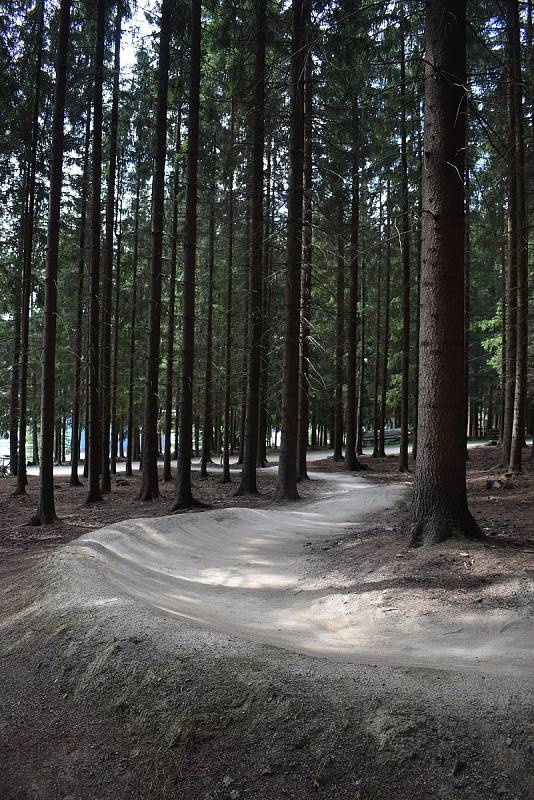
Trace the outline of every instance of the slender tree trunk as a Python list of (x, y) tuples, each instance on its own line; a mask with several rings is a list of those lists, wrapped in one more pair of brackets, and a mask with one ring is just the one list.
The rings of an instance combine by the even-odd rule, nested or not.
[(35, 187), (37, 148), (39, 132), (39, 112), (41, 88), (41, 75), (43, 44), (44, 16), (44, 0), (39, 0), (39, 19), (38, 23), (34, 102), (33, 107), (30, 158), (28, 176), (28, 196), (25, 231), (24, 258), (22, 286), (20, 369), (19, 422), (17, 477), (15, 495), (22, 495), (26, 493), (27, 474), (26, 465), (27, 405), (29, 346), (30, 299), (32, 280), (33, 238), (35, 210)]
[(121, 319), (121, 306), (120, 299), (121, 295), (122, 265), (122, 184), (123, 164), (121, 166), (118, 183), (118, 194), (116, 227), (117, 231), (116, 236), (117, 245), (116, 250), (115, 300), (113, 338), (113, 352), (111, 386), (111, 439), (110, 466), (111, 474), (116, 474), (118, 426), (117, 410), (118, 396), (118, 370), (120, 341), (119, 330)]
[(53, 465), (54, 417), (57, 306), (60, 218), (63, 167), (64, 117), (66, 90), (68, 49), (71, 5), (69, 0), (60, 0), (59, 21), (56, 56), (54, 101), (51, 140), (49, 205), (48, 211), (47, 247), (44, 306), (41, 390), (41, 456), (38, 509), (33, 519), (34, 524), (52, 524), (57, 520), (54, 499)]
[(452, 537), (484, 538), (467, 507), (465, 447), (464, 320), (464, 188), (466, 121), (466, 0), (429, 0), (426, 11), (425, 162), (423, 181), (423, 231), (422, 240), (419, 447), (416, 468), (412, 538), (412, 545), (430, 545)]
[(312, 150), (313, 128), (313, 91), (312, 82), (313, 60), (310, 52), (306, 62), (304, 113), (305, 117), (304, 134), (303, 212), (301, 296), (300, 345), (300, 369), (297, 456), (297, 479), (300, 481), (308, 479), (306, 459), (308, 440), (310, 395), (309, 364), (311, 320), (312, 256), (313, 233), (312, 186), (313, 154)]
[(376, 317), (375, 340), (375, 356), (373, 414), (373, 444), (374, 444), (372, 456), (377, 458), (380, 454), (379, 441), (380, 406), (379, 401), (380, 369), (380, 345), (381, 323), (381, 305), (382, 299), (381, 295), (382, 251), (383, 215), (382, 201), (380, 197), (379, 202), (379, 226), (378, 249), (378, 256), (376, 282)]
[(384, 321), (382, 345), (381, 374), (381, 392), (380, 411), (378, 455), (385, 458), (385, 435), (387, 400), (388, 374), (389, 348), (390, 324), (390, 294), (391, 272), (391, 227), (390, 186), (390, 182), (388, 178), (387, 186), (386, 209), (386, 258), (384, 282)]
[(514, 410), (517, 343), (517, 300), (518, 278), (518, 232), (517, 228), (518, 214), (518, 203), (516, 157), (516, 131), (515, 96), (513, 58), (509, 42), (507, 93), (508, 119), (508, 139), (511, 144), (509, 151), (508, 176), (508, 210), (506, 300), (506, 380), (505, 385), (502, 465), (506, 467), (510, 466)]
[(228, 243), (226, 273), (225, 330), (225, 376), (224, 399), (224, 431), (223, 454), (223, 468), (222, 483), (231, 483), (230, 467), (231, 429), (231, 394), (232, 372), (232, 312), (233, 256), (234, 221), (234, 190), (233, 186), (235, 165), (234, 161), (235, 133), (235, 102), (233, 96), (231, 100), (230, 125), (230, 134), (228, 160)]
[(365, 384), (366, 362), (365, 352), (366, 344), (366, 335), (365, 324), (366, 320), (365, 307), (365, 277), (362, 263), (361, 282), (361, 286), (360, 290), (361, 294), (360, 331), (360, 356), (359, 385), (357, 409), (357, 428), (356, 451), (357, 455), (363, 455), (363, 425), (365, 401)]
[(178, 231), (178, 199), (180, 184), (180, 167), (178, 161), (181, 149), (181, 124), (182, 110), (180, 102), (178, 109), (176, 128), (174, 161), (172, 185), (172, 212), (171, 245), (169, 286), (169, 299), (167, 337), (165, 403), (165, 424), (163, 481), (167, 482), (172, 481), (171, 460), (171, 447), (173, 404), (174, 357), (175, 317), (175, 307)]
[(271, 179), (272, 147), (271, 140), (269, 140), (267, 156), (266, 189), (265, 220), (265, 244), (263, 250), (263, 275), (261, 341), (260, 392), (259, 399), (258, 424), (257, 467), (262, 468), (267, 466), (266, 442), (267, 438), (267, 406), (269, 374), (269, 357), (271, 290), (270, 284), (272, 271), (271, 212)]
[(85, 266), (86, 231), (90, 136), (91, 105), (88, 101), (86, 112), (86, 121), (81, 193), (80, 224), (78, 254), (78, 286), (75, 355), (75, 377), (72, 424), (71, 466), (70, 486), (81, 486), (78, 474), (78, 470), (80, 454), (79, 445), (81, 394), (81, 371), (83, 340), (83, 310), (84, 300)]
[(285, 320), (283, 366), (282, 409), (282, 435), (279, 462), (277, 495), (279, 499), (298, 500), (297, 481), (298, 392), (299, 382), (299, 337), (303, 202), (304, 131), (305, 125), (304, 106), (305, 66), (308, 55), (306, 48), (306, 31), (311, 9), (309, 0), (292, 0), (292, 34), (290, 86), (290, 142), (288, 187), (287, 256), (285, 294)]
[(266, 0), (256, 0), (254, 6), (256, 39), (253, 83), (254, 89), (254, 108), (252, 138), (251, 212), (251, 252), (249, 282), (249, 335), (245, 427), (242, 474), (238, 494), (242, 495), (258, 493), (256, 475), (258, 439), (258, 426), (262, 332), (263, 244), (263, 214), (264, 192), (263, 181), (264, 137), (265, 68), (266, 16)]
[(409, 407), (410, 328), (410, 226), (408, 184), (407, 147), (405, 54), (405, 41), (406, 21), (403, 13), (401, 20), (401, 52), (400, 56), (401, 104), (401, 117), (400, 124), (401, 146), (401, 246), (402, 272), (402, 363), (401, 392), (401, 433), (399, 467), (400, 472), (408, 472)]
[(158, 390), (161, 326), (162, 251), (163, 241), (164, 199), (167, 120), (167, 106), (172, 0), (163, 0), (161, 9), (160, 38), (156, 107), (154, 168), (152, 190), (151, 237), (151, 252), (149, 286), (148, 331), (145, 382), (145, 408), (143, 429), (144, 435), (143, 462), (143, 475), (140, 496), (141, 501), (149, 501), (159, 497), (158, 470), (157, 464), (158, 454), (158, 438), (159, 394)]
[(134, 428), (134, 396), (136, 329), (137, 303), (137, 281), (140, 203), (140, 184), (141, 154), (137, 153), (136, 188), (134, 222), (133, 253), (130, 325), (129, 360), (128, 389), (127, 432), (126, 475), (133, 476), (132, 468), (134, 445), (134, 436), (137, 437), (137, 432)]
[(211, 460), (213, 441), (212, 423), (213, 417), (213, 308), (214, 276), (215, 242), (215, 195), (216, 191), (215, 176), (215, 166), (216, 148), (214, 139), (213, 146), (213, 180), (210, 191), (208, 247), (208, 283), (207, 314), (206, 349), (205, 382), (202, 448), (200, 468), (201, 477), (207, 477), (207, 465)]
[(527, 395), (528, 325), (528, 239), (526, 212), (525, 159), (523, 116), (523, 101), (519, 9), (518, 3), (508, 0), (508, 25), (510, 41), (513, 103), (513, 114), (515, 119), (514, 160), (517, 200), (516, 207), (517, 259), (516, 320), (517, 325), (516, 342), (514, 406), (509, 466), (510, 471), (520, 472), (522, 468), (522, 449), (524, 445)]
[(352, 471), (363, 469), (357, 457), (357, 326), (359, 283), (359, 182), (359, 116), (358, 99), (354, 98), (352, 104), (351, 182), (351, 221), (350, 244), (350, 270), (349, 303), (347, 325), (347, 385), (346, 408), (346, 437), (345, 468)]
[(111, 386), (111, 336), (112, 314), (113, 261), (115, 198), (115, 187), (117, 171), (117, 144), (119, 99), (121, 24), (121, 3), (117, 7), (114, 37), (114, 68), (110, 133), (105, 220), (105, 237), (103, 253), (101, 321), (102, 333), (101, 372), (101, 407), (102, 421), (101, 460), (101, 492), (106, 495), (111, 490), (110, 467)]
[(96, 36), (94, 56), (93, 131), (92, 162), (92, 182), (91, 243), (89, 332), (89, 428), (86, 443), (86, 457), (88, 444), (89, 458), (88, 492), (87, 503), (95, 502), (102, 499), (100, 483), (101, 453), (100, 375), (100, 274), (101, 252), (100, 236), (101, 232), (102, 132), (103, 123), (102, 102), (106, 0), (98, 0)]
[(335, 395), (334, 418), (334, 461), (343, 461), (343, 394), (344, 372), (345, 336), (345, 291), (344, 224), (344, 207), (342, 197), (342, 184), (340, 183), (338, 190), (340, 198), (337, 241), (338, 245), (336, 283), (336, 334), (335, 357)]
[(179, 420), (179, 447), (177, 457), (176, 497), (173, 510), (188, 509), (195, 504), (192, 494), (191, 483), (191, 467), (194, 361), (196, 251), (197, 237), (197, 193), (199, 137), (200, 74), (201, 58), (201, 0), (191, 0), (191, 35), (187, 166), (186, 207), (183, 280), (183, 313), (181, 382)]
[(414, 460), (417, 458), (418, 440), (418, 422), (419, 382), (419, 353), (420, 331), (420, 310), (421, 288), (421, 250), (422, 216), (422, 164), (423, 160), (422, 145), (422, 121), (423, 115), (418, 102), (419, 111), (418, 116), (417, 137), (418, 145), (417, 149), (418, 159), (418, 216), (419, 224), (417, 232), (417, 249), (416, 262), (417, 278), (416, 301), (415, 342), (414, 416), (413, 437), (413, 442), (412, 453)]
[(470, 355), (471, 351), (470, 334), (470, 252), (471, 245), (470, 214), (470, 177), (469, 166), (467, 163), (465, 171), (465, 214), (464, 255), (464, 371), (465, 393), (465, 421), (466, 443), (466, 460), (469, 460), (469, 452), (467, 446), (467, 439), (469, 436), (469, 413), (470, 391)]

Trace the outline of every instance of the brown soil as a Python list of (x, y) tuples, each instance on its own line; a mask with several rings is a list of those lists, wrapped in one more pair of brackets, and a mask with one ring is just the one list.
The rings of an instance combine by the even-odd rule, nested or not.
[[(46, 529), (25, 526), (35, 506), (36, 478), (31, 479), (27, 498), (11, 498), (12, 482), (0, 482), (1, 547), (0, 706), (0, 799), (5, 800), (108, 800), (282, 800), (416, 800), (466, 798), (477, 800), (534, 800), (534, 686), (532, 680), (425, 669), (345, 665), (298, 655), (199, 629), (136, 607), (133, 624), (121, 605), (65, 612), (58, 588), (43, 567), (48, 553), (81, 534), (120, 519), (168, 514), (173, 492), (162, 485), (162, 500), (145, 505), (136, 500), (140, 478), (120, 479), (105, 503), (84, 506), (85, 489), (70, 489), (67, 478), (57, 480), (57, 509), (64, 523)], [(499, 475), (495, 448), (471, 450), (468, 471), (470, 506), (488, 534), (488, 542), (475, 552), (455, 542), (430, 550), (408, 550), (406, 536), (410, 506), (387, 510), (364, 529), (306, 549), (310, 571), (356, 594), (364, 574), (389, 582), (388, 588), (413, 593), (414, 601), (439, 599), (474, 610), (491, 600), (528, 609), (533, 593), (506, 592), (507, 579), (522, 574), (534, 578), (534, 474), (529, 469), (509, 487), (486, 490), (486, 478)], [(260, 476), (261, 497), (236, 501), (235, 486), (222, 487), (218, 477), (195, 482), (196, 497), (215, 506), (271, 504), (275, 477)], [(363, 477), (376, 482), (411, 481), (411, 476), (397, 474), (395, 457), (377, 460), (363, 457), (370, 467)], [(313, 463), (312, 470), (337, 470), (343, 467), (330, 461)], [(322, 486), (303, 484), (301, 494), (319, 490)], [(58, 591), (57, 611), (45, 600)]]

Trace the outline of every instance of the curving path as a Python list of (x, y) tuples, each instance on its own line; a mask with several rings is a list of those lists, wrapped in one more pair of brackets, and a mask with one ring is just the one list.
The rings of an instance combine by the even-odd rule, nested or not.
[(316, 501), (264, 510), (234, 508), (150, 519), (129, 520), (81, 537), (69, 546), (68, 570), (95, 571), (105, 579), (110, 594), (100, 602), (112, 602), (113, 594), (125, 595), (161, 613), (246, 639), (345, 662), (376, 663), (534, 675), (534, 622), (512, 609), (467, 610), (460, 615), (445, 604), (430, 614), (411, 609), (409, 596), (404, 597), (401, 613), (384, 614), (386, 602), (383, 591), (353, 587), (352, 591), (333, 576), (319, 580), (310, 576), (305, 545), (353, 531), (375, 512), (394, 505), (402, 492), (403, 486), (371, 485), (359, 476), (313, 473), (318, 478), (331, 482), (331, 492)]

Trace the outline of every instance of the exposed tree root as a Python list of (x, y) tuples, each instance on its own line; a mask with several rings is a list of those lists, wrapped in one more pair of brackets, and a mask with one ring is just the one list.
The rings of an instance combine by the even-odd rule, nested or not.
[(466, 513), (458, 516), (439, 512), (433, 513), (423, 520), (416, 521), (412, 526), (410, 534), (410, 547), (429, 547), (447, 540), (453, 539), (461, 541), (486, 541), (486, 536), (468, 511)]

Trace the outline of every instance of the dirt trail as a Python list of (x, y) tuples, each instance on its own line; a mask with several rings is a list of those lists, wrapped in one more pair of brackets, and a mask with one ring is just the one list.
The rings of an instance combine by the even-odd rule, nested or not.
[(167, 617), (179, 617), (215, 631), (303, 653), (345, 662), (425, 667), (534, 676), (534, 621), (526, 609), (503, 607), (457, 609), (445, 600), (421, 609), (408, 592), (397, 594), (392, 605), (391, 594), (373, 578), (350, 594), (335, 576), (319, 578), (308, 569), (306, 544), (314, 546), (326, 539), (339, 538), (364, 526), (372, 515), (394, 505), (403, 492), (403, 486), (372, 485), (360, 477), (338, 474), (314, 473), (318, 479), (331, 482), (332, 492), (319, 500), (275, 510), (233, 508), (194, 514), (125, 521), (85, 535), (54, 555), (55, 567), (87, 594), (88, 605), (114, 605), (123, 596), (131, 597), (143, 606), (161, 611)]

